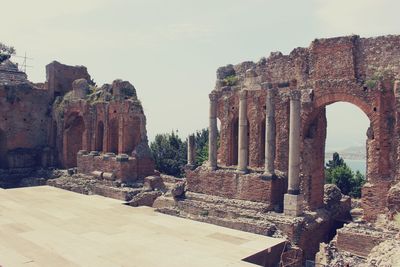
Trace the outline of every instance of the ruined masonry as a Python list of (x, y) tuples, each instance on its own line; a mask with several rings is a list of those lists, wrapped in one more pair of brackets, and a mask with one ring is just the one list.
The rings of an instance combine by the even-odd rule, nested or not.
[[(349, 102), (362, 110), (371, 121), (366, 134), (367, 158), (367, 182), (362, 189), (360, 224), (352, 228), (346, 227), (340, 230), (337, 237), (338, 248), (363, 257), (372, 249), (364, 243), (377, 244), (387, 235), (377, 228), (372, 231), (359, 231), (382, 215), (390, 219), (400, 210), (400, 204), (391, 192), (397, 191), (390, 188), (400, 181), (400, 36), (388, 36), (373, 38), (362, 38), (356, 36), (314, 40), (308, 48), (296, 48), (288, 56), (276, 52), (256, 63), (247, 61), (237, 65), (228, 65), (217, 70), (217, 80), (215, 88), (210, 94), (209, 125), (209, 162), (195, 169), (188, 168), (186, 198), (179, 199), (158, 198), (154, 204), (160, 211), (257, 233), (276, 235), (283, 233), (303, 250), (305, 258), (312, 259), (319, 248), (319, 243), (329, 241), (338, 221), (349, 222), (350, 198), (339, 198), (342, 211), (348, 211), (338, 215), (324, 199), (324, 156), (327, 123), (325, 113), (326, 106), (339, 101)], [(219, 132), (219, 148), (217, 137)], [(353, 231), (358, 227), (359, 232)]]
[[(132, 206), (148, 205), (163, 213), (274, 237), (284, 237), (290, 243), (280, 258), (286, 262), (297, 262), (298, 266), (308, 259), (327, 266), (332, 255), (346, 265), (346, 254), (363, 263), (376, 245), (399, 234), (399, 230), (392, 226), (394, 217), (400, 209), (400, 36), (385, 36), (373, 38), (345, 37), (314, 40), (308, 48), (296, 48), (288, 56), (277, 52), (259, 61), (224, 66), (218, 69), (216, 86), (209, 95), (209, 160), (201, 166), (196, 166), (194, 135), (189, 136), (186, 178), (181, 179), (160, 174), (155, 170), (146, 134), (146, 118), (134, 87), (129, 82), (118, 80), (100, 87), (95, 85), (84, 66), (73, 67), (54, 62), (46, 66), (47, 82), (35, 85), (9, 60), (0, 64), (0, 188), (32, 185), (27, 177), (39, 177), (37, 184), (47, 184), (86, 194), (98, 194), (123, 200)], [(362, 110), (370, 120), (370, 126), (366, 131), (367, 163), (367, 182), (362, 189), (361, 205), (354, 203), (334, 185), (325, 185), (324, 160), (327, 121), (326, 106), (339, 101), (349, 102)]]
[(133, 85), (126, 81), (116, 80), (110, 84), (99, 87), (94, 84), (85, 67), (79, 66), (74, 67), (61, 64), (55, 61), (45, 67), (47, 78), (45, 84), (33, 84), (26, 79), (26, 74), (19, 71), (16, 65), (8, 60), (0, 64), (0, 168), (2, 173), (0, 180), (4, 187), (17, 186), (21, 178), (31, 175), (32, 171), (38, 167), (55, 167), (65, 169), (78, 168), (72, 171), (91, 176), (101, 180), (117, 181), (125, 183), (141, 180), (145, 177), (154, 174), (154, 164), (148, 144), (146, 129), (146, 117)]

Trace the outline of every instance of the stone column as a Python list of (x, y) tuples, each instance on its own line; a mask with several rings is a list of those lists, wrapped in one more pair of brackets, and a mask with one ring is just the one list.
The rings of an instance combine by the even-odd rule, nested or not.
[(266, 132), (265, 137), (266, 135), (265, 142), (265, 168), (264, 175), (268, 176), (272, 176), (275, 174), (274, 165), (275, 156), (276, 140), (275, 142), (276, 135), (275, 112), (275, 102), (274, 98), (276, 93), (276, 89), (270, 89), (267, 91), (266, 104), (266, 126), (265, 130)]
[(217, 169), (217, 130), (218, 132), (217, 125), (217, 95), (214, 93), (210, 93), (212, 94), (209, 94), (210, 101), (209, 120), (209, 165), (210, 169), (214, 170)]
[(187, 150), (187, 165), (190, 167), (195, 166), (195, 136), (193, 135), (189, 135), (188, 139)]
[(290, 119), (289, 142), (289, 159), (288, 182), (288, 193), (284, 197), (284, 211), (285, 215), (294, 216), (299, 216), (302, 212), (302, 197), (300, 194), (300, 181), (299, 177), (300, 173), (300, 142), (301, 118), (300, 114), (301, 110), (300, 95), (301, 97), (300, 91), (296, 90), (291, 90), (290, 107)]
[(248, 169), (247, 170), (248, 164), (248, 133), (247, 110), (247, 90), (243, 90), (239, 92), (239, 123), (238, 146), (239, 149), (238, 154), (238, 169), (236, 169), (240, 172), (246, 173)]

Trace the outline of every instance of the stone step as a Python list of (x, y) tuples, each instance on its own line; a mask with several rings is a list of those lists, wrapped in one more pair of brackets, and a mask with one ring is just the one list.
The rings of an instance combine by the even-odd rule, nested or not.
[(48, 185), (78, 193), (90, 195), (95, 194), (120, 200), (128, 202), (135, 196), (140, 193), (144, 190), (143, 188), (125, 187), (118, 187), (114, 186), (106, 181), (101, 180), (91, 179), (86, 176), (63, 176), (56, 179), (51, 179), (47, 181), (47, 185)]
[(271, 224), (288, 225), (292, 224), (292, 220), (289, 219), (282, 214), (273, 212), (264, 212), (259, 210), (242, 208), (239, 206), (230, 206), (225, 204), (225, 202), (217, 202), (215, 203), (211, 202), (209, 197), (206, 202), (202, 200), (207, 196), (198, 196), (202, 194), (195, 194), (188, 198), (176, 200), (171, 197), (167, 197), (163, 196), (158, 199), (154, 207), (158, 211), (172, 215), (192, 218), (192, 217), (201, 219), (204, 218), (213, 218), (213, 220), (232, 221), (243, 220), (247, 223), (254, 224)]
[(197, 215), (208, 215), (216, 217), (225, 218), (234, 218), (245, 217), (255, 219), (259, 219), (262, 215), (260, 211), (241, 209), (237, 207), (226, 205), (223, 203), (219, 203), (205, 202), (198, 200), (188, 199), (184, 199), (186, 200), (178, 201), (177, 204), (178, 208), (190, 214)]
[(232, 218), (224, 218), (203, 213), (204, 214), (197, 214), (188, 213), (177, 208), (171, 207), (164, 207), (156, 209), (159, 212), (166, 214), (194, 220), (197, 221), (213, 224), (234, 229), (264, 235), (271, 236), (282, 237), (281, 233), (277, 228), (274, 223), (270, 222), (257, 220), (249, 218), (242, 217)]
[(224, 198), (216, 196), (207, 195), (203, 194), (190, 192), (186, 192), (185, 196), (187, 200), (192, 200), (207, 203), (217, 204), (224, 205), (228, 207), (232, 207), (234, 208), (247, 210), (251, 210), (259, 212), (266, 212), (270, 210), (270, 205), (265, 203), (249, 201), (245, 200), (233, 199)]

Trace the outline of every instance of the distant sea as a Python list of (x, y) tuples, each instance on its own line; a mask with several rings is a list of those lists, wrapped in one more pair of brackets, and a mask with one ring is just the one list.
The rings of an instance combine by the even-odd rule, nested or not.
[[(344, 162), (355, 172), (358, 170), (363, 174), (365, 175), (366, 171), (366, 160), (360, 160), (344, 159)], [(332, 159), (333, 158), (327, 158), (326, 160), (325, 158), (325, 163)]]

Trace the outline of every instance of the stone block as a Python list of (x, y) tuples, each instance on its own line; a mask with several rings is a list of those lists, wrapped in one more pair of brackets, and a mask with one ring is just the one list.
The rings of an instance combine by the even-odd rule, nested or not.
[(107, 152), (109, 153), (105, 153), (103, 156), (103, 160), (107, 160), (106, 161), (110, 159), (111, 158), (116, 157), (116, 154), (111, 152)]
[(104, 178), (102, 179), (111, 180), (115, 180), (116, 178), (116, 177), (115, 173), (109, 172), (104, 172), (102, 176)]
[(129, 161), (129, 156), (126, 154), (121, 154), (117, 156), (116, 157), (116, 161), (121, 162), (125, 162)]
[(97, 151), (91, 151), (90, 154), (92, 156), (98, 156), (101, 154)]
[(149, 189), (152, 190), (159, 190), (163, 191), (165, 190), (165, 186), (163, 182), (163, 181), (160, 176), (152, 175), (154, 176), (148, 176), (144, 178), (144, 187)]
[(296, 217), (302, 214), (303, 212), (303, 196), (301, 195), (284, 194), (284, 214), (288, 216)]
[(78, 155), (87, 155), (89, 152), (85, 150), (79, 150), (78, 153)]

